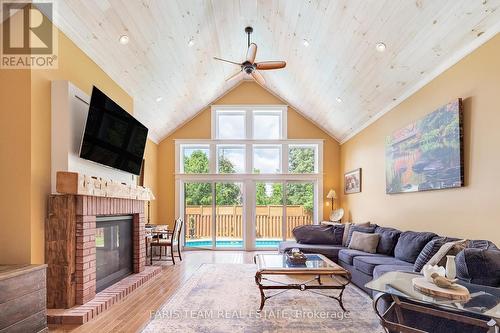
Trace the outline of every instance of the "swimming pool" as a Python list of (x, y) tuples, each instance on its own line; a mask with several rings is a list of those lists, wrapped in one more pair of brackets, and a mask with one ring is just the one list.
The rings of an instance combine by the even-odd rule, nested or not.
[[(243, 240), (216, 240), (216, 247), (223, 248), (243, 248)], [(186, 247), (212, 247), (212, 240), (187, 240), (185, 244)], [(256, 240), (256, 247), (277, 247), (281, 240)]]

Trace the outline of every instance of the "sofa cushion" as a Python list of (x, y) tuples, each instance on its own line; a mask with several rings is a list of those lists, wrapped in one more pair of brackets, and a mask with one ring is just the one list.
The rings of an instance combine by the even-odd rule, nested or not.
[(458, 253), (455, 259), (457, 270), (457, 277), (462, 280), (475, 284), (490, 286), (500, 288), (500, 251), (495, 249), (489, 249), (467, 248)]
[(353, 259), (357, 256), (384, 256), (386, 255), (378, 254), (376, 253), (372, 254), (357, 250), (351, 249), (344, 249), (346, 248), (342, 249), (338, 252), (338, 257), (339, 261), (343, 261), (345, 263), (349, 265), (353, 265)]
[(352, 236), (353, 232), (358, 231), (356, 232), (369, 233), (374, 233), (376, 226), (367, 226), (351, 225), (351, 227), (349, 229), (349, 234), (347, 240), (347, 246), (349, 246)]
[(375, 230), (375, 234), (376, 233), (380, 235), (380, 239), (377, 248), (377, 253), (385, 254), (388, 255), (392, 255), (395, 247), (399, 238), (401, 231), (393, 228), (383, 227), (378, 226)]
[(372, 275), (375, 267), (379, 265), (394, 265), (414, 267), (412, 264), (389, 256), (382, 255), (380, 256), (358, 256), (354, 257), (353, 262), (354, 267), (359, 270), (367, 274)]
[(350, 249), (354, 249), (362, 251), (369, 253), (376, 253), (376, 251), (380, 236), (379, 234), (375, 234), (363, 233), (355, 231), (353, 232), (349, 246)]
[(394, 251), (394, 256), (398, 259), (411, 263), (415, 263), (418, 256), (426, 244), (430, 241), (435, 237), (437, 237), (436, 233), (428, 232), (424, 232), (406, 231), (401, 233), (395, 248)]
[(382, 265), (377, 265), (374, 269), (372, 274), (374, 279), (378, 278), (384, 274), (388, 272), (398, 271), (409, 272), (413, 272), (413, 267), (411, 264), (407, 265), (388, 265), (384, 264)]
[(344, 228), (343, 226), (323, 225), (304, 225), (293, 228), (292, 233), (298, 243), (305, 244), (314, 244), (337, 245), (341, 245)]
[(338, 256), (338, 252), (346, 248), (341, 245), (326, 245), (316, 244), (318, 245), (310, 244), (302, 244), (292, 241), (286, 241), (279, 244), (279, 252), (282, 253), (289, 250), (293, 248), (299, 248), (302, 252), (307, 253), (318, 253), (324, 255), (330, 259), (337, 260)]

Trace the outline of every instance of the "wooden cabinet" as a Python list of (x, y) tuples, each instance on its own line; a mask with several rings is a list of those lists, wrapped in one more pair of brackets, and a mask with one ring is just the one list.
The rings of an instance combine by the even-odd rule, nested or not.
[(13, 332), (47, 332), (46, 309), (46, 269), (47, 265), (0, 265), (0, 333)]

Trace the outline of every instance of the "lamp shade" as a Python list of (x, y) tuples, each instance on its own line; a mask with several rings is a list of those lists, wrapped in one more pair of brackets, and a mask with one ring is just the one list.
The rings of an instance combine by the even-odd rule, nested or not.
[(327, 195), (326, 198), (331, 199), (336, 199), (336, 194), (335, 190), (331, 189), (330, 190)]

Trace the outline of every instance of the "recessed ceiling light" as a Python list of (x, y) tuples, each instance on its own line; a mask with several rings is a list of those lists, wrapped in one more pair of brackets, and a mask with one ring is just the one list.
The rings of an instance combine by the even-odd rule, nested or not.
[(194, 46), (195, 42), (193, 38), (191, 38), (188, 42), (188, 46), (190, 47)]
[(386, 45), (382, 42), (378, 42), (375, 47), (378, 52), (384, 52), (386, 49)]
[(120, 36), (119, 40), (120, 44), (124, 45), (128, 44), (129, 40), (129, 37), (127, 35), (123, 35), (121, 36)]
[(337, 97), (336, 100), (338, 103), (342, 103), (342, 101), (341, 97)]
[(307, 39), (303, 39), (303, 41), (302, 42), (305, 47), (308, 47), (310, 44), (308, 40)]
[(163, 98), (162, 96), (158, 96), (155, 100), (157, 101), (155, 102), (160, 102), (164, 99)]

